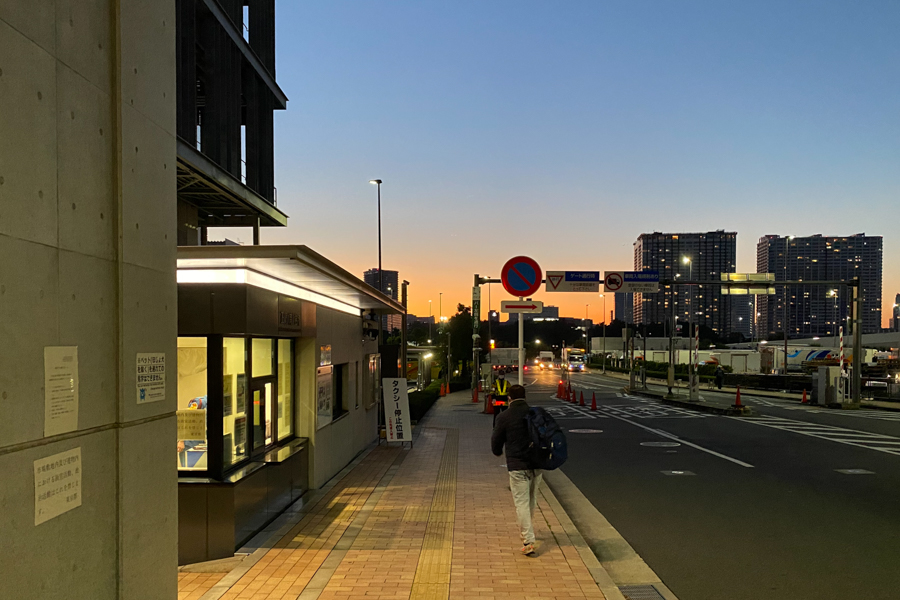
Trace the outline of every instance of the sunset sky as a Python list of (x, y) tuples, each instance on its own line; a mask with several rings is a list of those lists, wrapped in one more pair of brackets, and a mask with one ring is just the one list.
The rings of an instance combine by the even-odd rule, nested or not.
[[(382, 178), (383, 264), (411, 282), (409, 312), (426, 316), (430, 299), (437, 315), (440, 291), (445, 316), (460, 302), (470, 304), (473, 273), (498, 277), (504, 261), (518, 254), (532, 256), (546, 270), (622, 270), (632, 268), (632, 244), (643, 231), (692, 232), (722, 229), (738, 231), (738, 271), (756, 271), (756, 241), (764, 234), (884, 235), (884, 323), (900, 287), (900, 202), (900, 77), (900, 4), (896, 2), (664, 2), (390, 1), (281, 2), (277, 2), (277, 78), (290, 99), (287, 111), (276, 113), (276, 173), (279, 207), (290, 216), (288, 228), (263, 230), (262, 243), (306, 244), (356, 274), (377, 265), (376, 189), (367, 180)], [(590, 319), (601, 322), (602, 300), (594, 294), (537, 294), (535, 298), (561, 307), (561, 315), (582, 317), (588, 303)], [(494, 307), (507, 295), (493, 285)], [(249, 241), (248, 230), (228, 234)]]

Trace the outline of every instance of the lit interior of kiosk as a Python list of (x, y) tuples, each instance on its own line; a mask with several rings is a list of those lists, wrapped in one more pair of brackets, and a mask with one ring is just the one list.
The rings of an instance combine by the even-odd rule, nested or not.
[[(377, 436), (374, 406), (379, 394), (381, 364), (375, 337), (365, 335), (383, 314), (403, 313), (403, 306), (304, 246), (205, 246), (178, 248), (177, 440), (176, 461), (179, 477), (179, 562), (183, 564), (229, 556), (310, 487), (312, 456), (334, 455), (337, 444), (350, 448)], [(326, 377), (335, 402), (319, 407), (321, 380)], [(334, 426), (365, 435), (351, 441), (328, 430)], [(342, 360), (331, 364), (332, 337)], [(351, 422), (349, 412), (364, 420)], [(330, 470), (334, 460), (324, 460)]]

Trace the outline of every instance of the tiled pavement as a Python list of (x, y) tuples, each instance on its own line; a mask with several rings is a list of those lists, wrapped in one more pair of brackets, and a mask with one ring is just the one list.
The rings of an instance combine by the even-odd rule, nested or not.
[(181, 572), (178, 576), (178, 600), (198, 600), (225, 576), (227, 573), (201, 573)]
[(225, 577), (201, 596), (197, 596), (199, 577), (180, 580), (180, 600), (199, 598), (206, 600), (325, 600), (550, 599), (605, 598), (560, 519), (569, 522), (548, 490), (540, 500), (535, 518), (537, 557), (519, 555), (520, 544), (504, 460), (493, 456), (489, 447), (491, 417), (481, 414), (464, 391), (441, 399), (419, 425), (414, 449), (380, 446), (371, 450), (331, 488), (296, 514), (297, 524), (281, 528), (287, 533), (268, 548), (250, 556), (252, 565)]

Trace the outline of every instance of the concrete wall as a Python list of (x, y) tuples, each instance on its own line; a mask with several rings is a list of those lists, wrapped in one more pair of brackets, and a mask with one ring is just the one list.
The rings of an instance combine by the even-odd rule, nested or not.
[[(18, 599), (176, 599), (177, 499), (174, 441), (176, 307), (175, 266), (175, 3), (134, 0), (1, 0), (0, 5), (0, 219), (0, 409), (0, 532), (6, 560), (0, 561), (0, 597)], [(44, 437), (44, 347), (78, 346), (79, 408), (76, 431)], [(82, 451), (82, 505), (36, 526), (34, 461), (74, 448)], [(136, 403), (136, 353), (165, 352), (168, 365), (165, 400), (153, 404)]]
[[(298, 406), (296, 427), (299, 435), (310, 438), (310, 483), (312, 488), (319, 488), (350, 462), (354, 457), (377, 437), (377, 405), (368, 408), (362, 396), (367, 368), (366, 354), (377, 353), (377, 342), (362, 341), (362, 327), (360, 318), (322, 307), (316, 306), (316, 338), (302, 338), (298, 343), (297, 359), (298, 363), (297, 399)], [(347, 414), (320, 429), (316, 430), (316, 392), (315, 375), (319, 360), (320, 345), (332, 345), (332, 363), (336, 365), (348, 363), (351, 371)]]

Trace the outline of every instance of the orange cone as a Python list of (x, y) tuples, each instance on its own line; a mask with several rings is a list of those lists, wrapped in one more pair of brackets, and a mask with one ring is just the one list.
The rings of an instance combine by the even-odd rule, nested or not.
[(583, 390), (581, 393), (580, 391), (579, 406), (583, 407), (585, 406), (584, 397)]
[(592, 392), (592, 395), (591, 410), (596, 412), (597, 408), (595, 393)]
[(739, 386), (737, 386), (736, 391), (736, 395), (735, 404), (732, 406), (735, 408), (742, 408), (742, 405), (740, 395), (740, 390)]
[(445, 384), (443, 383), (441, 383), (440, 396), (444, 396), (446, 395)]
[(478, 403), (478, 389), (477, 387), (473, 389), (473, 398), (472, 402), (474, 403)]
[(803, 393), (801, 404), (808, 404), (807, 393), (807, 392), (804, 388)]
[(563, 399), (565, 394), (565, 388), (564, 384), (561, 380), (558, 386), (557, 395), (558, 400), (559, 399)]
[(571, 403), (575, 403), (576, 401), (576, 395), (574, 391), (575, 390), (570, 390), (569, 399), (569, 400)]

